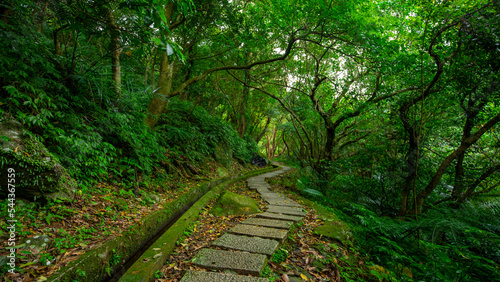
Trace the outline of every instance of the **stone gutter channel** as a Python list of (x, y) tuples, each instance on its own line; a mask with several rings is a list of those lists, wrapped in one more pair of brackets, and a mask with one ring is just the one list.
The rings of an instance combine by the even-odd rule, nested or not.
[[(306, 214), (300, 205), (287, 197), (269, 190), (270, 186), (265, 182), (265, 178), (271, 178), (288, 171), (290, 167), (283, 167), (279, 170), (250, 178), (246, 181), (250, 189), (255, 189), (268, 204), (266, 211), (248, 219), (237, 225), (213, 242), (212, 246), (224, 249), (204, 248), (197, 253), (193, 259), (194, 264), (209, 271), (198, 271), (188, 270), (180, 282), (267, 282), (270, 279), (259, 277), (267, 264), (267, 258), (273, 254), (281, 242), (286, 239), (290, 226), (295, 222), (301, 221)], [(211, 270), (221, 270), (228, 273), (211, 272)]]
[[(99, 247), (88, 251), (49, 277), (48, 281), (87, 281), (91, 282), (110, 281), (152, 281), (157, 270), (160, 270), (169, 255), (175, 248), (175, 243), (183, 234), (190, 224), (194, 222), (203, 208), (227, 186), (252, 176), (276, 170), (275, 166), (221, 178), (200, 184), (175, 200), (164, 205), (162, 209), (156, 211), (142, 219), (117, 236), (112, 240), (106, 242)], [(121, 261), (116, 264), (117, 259)]]

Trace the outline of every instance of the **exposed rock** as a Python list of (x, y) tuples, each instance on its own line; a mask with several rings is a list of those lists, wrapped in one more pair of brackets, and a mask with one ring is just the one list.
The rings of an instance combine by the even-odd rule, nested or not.
[(50, 240), (48, 235), (40, 235), (28, 238), (25, 242), (25, 246), (23, 248), (29, 251), (33, 254), (37, 254), (44, 250), (47, 246)]
[[(8, 180), (14, 178), (15, 180), (15, 192), (16, 198), (24, 198), (30, 200), (41, 197), (48, 199), (72, 199), (76, 189), (76, 183), (59, 163), (57, 159), (46, 149), (44, 145), (35, 139), (29, 136), (27, 130), (18, 122), (10, 118), (4, 117), (0, 123), (0, 183), (9, 183)], [(4, 197), (8, 194), (7, 185), (2, 185), (0, 192), (0, 196)], [(15, 174), (8, 173), (9, 168), (15, 169)], [(15, 177), (9, 177), (8, 178), (9, 174)]]
[(226, 191), (220, 197), (216, 206), (213, 208), (212, 213), (216, 215), (246, 215), (253, 214), (260, 211), (256, 201), (249, 197), (241, 195)]
[(350, 231), (343, 225), (341, 221), (324, 221), (326, 222), (322, 225), (314, 229), (314, 232), (322, 236), (337, 240), (342, 243), (344, 244), (348, 244), (352, 235)]
[(266, 159), (260, 156), (257, 155), (252, 158), (251, 163), (252, 165), (256, 165), (260, 167), (263, 167), (267, 165), (267, 163)]

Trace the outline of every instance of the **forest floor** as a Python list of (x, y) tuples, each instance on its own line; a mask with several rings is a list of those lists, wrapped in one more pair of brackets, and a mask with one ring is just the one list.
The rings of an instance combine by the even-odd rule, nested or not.
[[(103, 243), (114, 239), (134, 224), (141, 223), (141, 219), (188, 192), (199, 183), (212, 179), (219, 178), (216, 164), (212, 163), (207, 166), (207, 171), (199, 178), (175, 180), (156, 185), (150, 185), (147, 189), (141, 190), (142, 198), (136, 198), (130, 189), (126, 189), (117, 184), (107, 183), (100, 183), (89, 189), (88, 193), (79, 193), (71, 203), (62, 203), (54, 202), (43, 206), (37, 203), (22, 201), (16, 201), (16, 214), (18, 218), (16, 229), (16, 245), (21, 247), (25, 241), (45, 234), (49, 239), (47, 246), (41, 249), (22, 250), (18, 251), (16, 264), (18, 268), (15, 274), (5, 273), (6, 269), (0, 269), (0, 281), (43, 281), (62, 267), (79, 258), (82, 254), (99, 246)], [(0, 257), (7, 256), (7, 234), (2, 227), (0, 231)], [(255, 167), (243, 167), (236, 165), (230, 170), (234, 173), (255, 169)], [(0, 226), (7, 224), (0, 219)], [(7, 207), (1, 211), (8, 211)], [(1, 218), (8, 218), (2, 214)]]
[[(308, 212), (306, 218), (300, 223), (294, 225), (288, 238), (273, 255), (268, 261), (268, 265), (265, 269), (263, 275), (273, 281), (379, 281), (370, 274), (370, 269), (366, 266), (365, 261), (354, 247), (344, 245), (332, 239), (315, 234), (314, 229), (324, 223), (317, 215), (314, 209), (303, 202), (300, 197), (286, 190), (278, 184), (272, 185), (273, 190), (284, 194), (303, 205)], [(189, 228), (184, 237), (178, 240), (177, 247), (161, 270), (156, 275), (156, 282), (176, 282), (180, 280), (186, 270), (202, 270), (193, 264), (193, 258), (199, 250), (209, 245), (227, 231), (249, 216), (214, 216), (210, 210), (217, 203), (214, 199), (202, 212), (199, 219)], [(254, 198), (259, 204), (262, 211), (266, 204), (255, 190), (248, 190), (246, 182), (241, 182), (228, 187), (229, 191)]]

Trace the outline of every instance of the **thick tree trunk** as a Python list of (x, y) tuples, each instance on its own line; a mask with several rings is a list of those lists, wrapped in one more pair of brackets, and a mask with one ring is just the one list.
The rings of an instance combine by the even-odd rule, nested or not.
[[(455, 167), (455, 184), (452, 193), (452, 197), (456, 198), (460, 196), (463, 192), (464, 188), (464, 173), (463, 164), (465, 157), (465, 151), (458, 155), (457, 159), (457, 163)], [(470, 137), (473, 125), (472, 120), (477, 114), (477, 112), (471, 116), (469, 111), (467, 111), (467, 118), (464, 127), (463, 131), (462, 142)]]
[(246, 131), (247, 123), (245, 116), (245, 114), (247, 106), (247, 101), (249, 97), (250, 92), (250, 88), (246, 85), (251, 82), (250, 81), (250, 72), (248, 69), (244, 71), (245, 77), (245, 82), (246, 82), (243, 86), (242, 96), (242, 101), (239, 108), (240, 115), (238, 123), (238, 135), (242, 138), (243, 138)]
[(335, 128), (328, 126), (326, 122), (325, 121), (326, 133), (326, 140), (324, 152), (323, 157), (324, 159), (331, 160), (333, 153), (333, 149), (335, 146), (335, 136), (336, 136), (335, 132)]
[(112, 63), (111, 61), (112, 69), (112, 77), (114, 84), (115, 92), (120, 99), (121, 97), (121, 73), (120, 56), (121, 52), (120, 43), (120, 30), (116, 24), (114, 16), (111, 10), (109, 10), (107, 19), (111, 32), (111, 38), (110, 47), (112, 58)]
[(165, 51), (162, 54), (160, 68), (160, 75), (158, 81), (158, 90), (154, 94), (152, 99), (148, 107), (148, 114), (146, 118), (146, 125), (152, 128), (155, 126), (159, 118), (163, 111), (166, 107), (171, 89), (173, 80), (174, 68), (173, 63), (169, 63), (168, 57)]
[(400, 207), (399, 216), (403, 216), (407, 214), (410, 200), (410, 193), (412, 185), (416, 180), (417, 174), (418, 159), (419, 149), (418, 138), (417, 133), (415, 129), (410, 123), (406, 112), (407, 108), (404, 106), (400, 108), (400, 118), (406, 131), (409, 135), (409, 146), (406, 158), (407, 158), (407, 169), (408, 173), (405, 180), (404, 185), (401, 190), (401, 202)]
[[(167, 54), (164, 50), (161, 54), (160, 69), (160, 73), (158, 81), (158, 89), (154, 93), (153, 97), (148, 107), (147, 112), (147, 116), (145, 122), (148, 127), (153, 128), (156, 124), (167, 104), (169, 96), (171, 93), (171, 89), (173, 80), (174, 72), (174, 67), (173, 63), (169, 61)], [(169, 2), (165, 7), (165, 16), (168, 22), (170, 22), (175, 6), (174, 2)]]

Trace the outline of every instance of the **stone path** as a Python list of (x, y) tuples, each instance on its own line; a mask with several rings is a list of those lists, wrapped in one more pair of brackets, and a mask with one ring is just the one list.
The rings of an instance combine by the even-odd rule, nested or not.
[[(230, 229), (228, 234), (223, 235), (211, 244), (226, 250), (220, 250), (209, 248), (203, 248), (196, 254), (193, 260), (194, 264), (209, 271), (188, 271), (181, 280), (181, 282), (209, 282), (213, 281), (250, 282), (268, 282), (268, 279), (258, 277), (267, 264), (267, 258), (271, 256), (278, 247), (280, 242), (286, 238), (289, 228), (293, 223), (301, 220), (306, 214), (299, 204), (283, 195), (271, 191), (269, 186), (264, 179), (274, 177), (289, 170), (289, 167), (283, 167), (279, 170), (250, 178), (246, 181), (250, 189), (255, 189), (268, 204), (266, 211), (248, 219)], [(227, 272), (240, 274), (227, 274), (210, 272), (210, 270), (222, 270)]]

